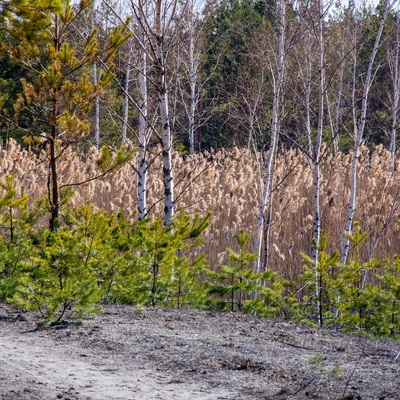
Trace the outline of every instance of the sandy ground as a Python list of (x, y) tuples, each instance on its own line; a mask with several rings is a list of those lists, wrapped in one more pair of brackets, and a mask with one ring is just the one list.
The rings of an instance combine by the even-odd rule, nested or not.
[(203, 400), (231, 399), (240, 400), (273, 399), (353, 399), (400, 400), (400, 342), (371, 340), (279, 321), (262, 319), (238, 314), (205, 312), (189, 310), (146, 309), (140, 313), (129, 307), (107, 306), (102, 313), (84, 320), (82, 324), (74, 324), (43, 330), (35, 330), (37, 320), (33, 313), (22, 313), (0, 303), (0, 400), (45, 400), (49, 399), (78, 400), (115, 400), (119, 399), (156, 400)]

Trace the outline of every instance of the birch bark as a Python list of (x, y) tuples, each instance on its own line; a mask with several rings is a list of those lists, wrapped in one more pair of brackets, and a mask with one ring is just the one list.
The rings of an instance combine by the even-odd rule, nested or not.
[(398, 124), (399, 105), (400, 85), (400, 78), (399, 74), (400, 64), (399, 50), (400, 44), (400, 11), (398, 11), (395, 25), (396, 33), (395, 50), (393, 61), (389, 64), (391, 64), (391, 72), (393, 83), (392, 115), (392, 121), (390, 143), (389, 150), (391, 153), (392, 157), (393, 169), (395, 166), (395, 161), (397, 132)]
[(390, 0), (385, 0), (377, 34), (375, 40), (372, 52), (369, 60), (367, 72), (363, 88), (363, 94), (360, 117), (358, 121), (356, 136), (354, 142), (351, 175), (351, 182), (349, 206), (347, 220), (344, 233), (344, 237), (341, 252), (341, 257), (340, 261), (342, 266), (346, 264), (348, 256), (350, 240), (348, 236), (351, 233), (356, 206), (357, 174), (359, 151), (363, 137), (367, 114), (368, 98), (373, 76), (373, 68), (375, 59), (380, 43), (380, 41), (390, 5)]
[(261, 272), (261, 260), (264, 234), (265, 218), (267, 207), (271, 194), (272, 180), (275, 163), (275, 151), (278, 139), (278, 132), (280, 112), (280, 97), (283, 84), (285, 69), (285, 58), (286, 22), (286, 0), (281, 0), (280, 5), (279, 38), (278, 41), (278, 68), (276, 77), (273, 81), (273, 103), (272, 112), (271, 137), (264, 181), (263, 190), (257, 225), (255, 251), (258, 256), (254, 263), (253, 269), (255, 273)]
[[(100, 105), (99, 98), (97, 95), (94, 100), (95, 106), (95, 113), (94, 132), (94, 136), (95, 146), (98, 150), (99, 149), (100, 137)], [(94, 62), (93, 67), (93, 81), (94, 85), (98, 85), (98, 79), (97, 64), (98, 63)]]
[[(187, 0), (187, 5), (185, 14), (182, 19), (182, 28), (181, 30), (184, 34), (182, 40), (182, 71), (184, 78), (181, 82), (180, 93), (181, 105), (185, 112), (185, 117), (184, 126), (188, 136), (190, 154), (195, 153), (196, 149), (200, 145), (196, 141), (196, 132), (211, 116), (210, 110), (199, 106), (205, 95), (204, 86), (213, 74), (213, 70), (207, 77), (202, 74), (201, 66), (207, 57), (207, 49), (204, 49), (204, 30), (208, 17), (204, 16), (201, 18), (198, 17), (198, 9), (203, 6), (201, 0)], [(215, 64), (214, 68), (218, 67)]]
[(305, 86), (305, 105), (306, 121), (307, 143), (307, 149), (310, 155), (312, 154), (312, 150), (311, 127), (311, 101), (312, 79), (312, 51), (311, 53), (312, 41), (311, 36), (312, 35), (308, 34), (308, 43), (306, 43), (307, 55), (306, 83)]
[(162, 23), (162, 9), (162, 0), (156, 0), (155, 30), (156, 42), (156, 65), (157, 81), (156, 88), (159, 99), (159, 105), (162, 133), (162, 146), (163, 168), (164, 196), (164, 223), (167, 227), (172, 224), (174, 213), (174, 184), (172, 164), (172, 141), (171, 132), (168, 103), (168, 94), (166, 78), (164, 44), (165, 38), (165, 34)]
[[(100, 106), (99, 97), (97, 96), (96, 95), (94, 101), (95, 105), (94, 134), (94, 140), (96, 149), (99, 149), (100, 135)], [(95, 86), (98, 84), (98, 78), (97, 63), (96, 60), (93, 64), (93, 82)], [(92, 28), (91, 26), (92, 32), (95, 28), (95, 1), (92, 2), (91, 17), (91, 22)]]
[(129, 120), (129, 97), (130, 77), (132, 57), (132, 39), (129, 40), (128, 54), (128, 58), (126, 62), (125, 78), (124, 105), (123, 119), (122, 136), (122, 143), (125, 143), (127, 140), (127, 132)]
[(189, 13), (190, 13), (189, 30), (189, 79), (190, 99), (188, 121), (189, 125), (188, 129), (189, 133), (189, 146), (190, 154), (194, 154), (195, 150), (195, 122), (196, 100), (196, 86), (197, 78), (196, 80), (197, 70), (194, 55), (194, 43), (195, 35), (194, 28), (193, 7), (193, 3), (191, 3)]
[(314, 263), (315, 279), (315, 292), (317, 316), (318, 323), (322, 325), (322, 312), (319, 298), (320, 294), (319, 281), (319, 255), (321, 235), (320, 185), (321, 181), (320, 165), (322, 136), (323, 132), (324, 106), (325, 78), (324, 40), (323, 35), (323, 0), (318, 0), (318, 35), (319, 59), (319, 78), (318, 101), (318, 113), (317, 134), (317, 138), (314, 150), (314, 212), (313, 235), (313, 241), (312, 258)]
[[(147, 148), (149, 141), (149, 132), (147, 119), (148, 113), (148, 100), (147, 77), (147, 42), (143, 22), (139, 20), (139, 45), (140, 49), (139, 56), (140, 60), (139, 73), (139, 90), (140, 92), (138, 105), (140, 110), (139, 119), (139, 137), (138, 168), (137, 194), (138, 212), (139, 219), (144, 219), (147, 215), (147, 179), (148, 175), (147, 152)], [(139, 10), (138, 19), (145, 18), (145, 10), (142, 5)]]

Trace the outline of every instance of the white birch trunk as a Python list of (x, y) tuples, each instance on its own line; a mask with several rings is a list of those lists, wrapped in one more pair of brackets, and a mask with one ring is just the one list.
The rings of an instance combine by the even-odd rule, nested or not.
[(126, 66), (125, 77), (125, 83), (124, 106), (123, 120), (122, 139), (122, 143), (125, 143), (127, 139), (127, 132), (129, 116), (129, 94), (128, 96), (129, 91), (130, 77), (131, 66), (132, 54), (131, 47), (131, 43), (130, 43), (128, 51), (128, 58)]
[(357, 24), (354, 33), (353, 54), (353, 58), (352, 81), (352, 111), (353, 133), (353, 139), (355, 140), (356, 139), (358, 130), (357, 129), (357, 122), (356, 101), (356, 97), (357, 75), (357, 54), (358, 50), (357, 37)]
[[(147, 120), (148, 110), (147, 68), (146, 35), (143, 28), (143, 24), (139, 23), (139, 39), (142, 43), (139, 43), (140, 51), (139, 84), (140, 95), (138, 104), (140, 109), (139, 120), (139, 142), (138, 161), (137, 200), (138, 218), (143, 220), (147, 215), (147, 181), (148, 171), (147, 156), (148, 134), (148, 124)], [(142, 14), (143, 10), (142, 7), (139, 12), (139, 18), (145, 17)]]
[(320, 325), (322, 322), (319, 297), (319, 256), (321, 233), (320, 197), (320, 183), (321, 179), (320, 166), (320, 155), (323, 130), (324, 108), (325, 74), (325, 69), (323, 33), (323, 0), (318, 0), (318, 34), (319, 56), (319, 72), (318, 111), (317, 136), (314, 152), (314, 211), (313, 234), (313, 241), (312, 258), (314, 263), (315, 279), (315, 289), (316, 309), (317, 319)]
[(361, 109), (361, 114), (358, 123), (357, 135), (356, 135), (354, 144), (351, 174), (351, 180), (350, 197), (348, 215), (344, 233), (344, 237), (341, 252), (341, 265), (344, 266), (347, 262), (350, 241), (348, 235), (351, 233), (356, 205), (357, 175), (357, 171), (359, 152), (364, 132), (367, 112), (368, 98), (373, 76), (373, 68), (374, 62), (379, 46), (382, 33), (388, 12), (390, 0), (386, 0), (384, 4), (383, 12), (380, 20), (379, 27), (375, 40), (368, 66), (367, 75), (364, 82), (363, 95)]
[(306, 77), (307, 79), (305, 91), (305, 104), (306, 122), (307, 144), (307, 151), (311, 156), (313, 149), (312, 145), (311, 132), (311, 105), (310, 101), (311, 97), (312, 75), (312, 55), (311, 50), (312, 44), (311, 35), (308, 35), (307, 52), (307, 72)]
[(167, 227), (172, 224), (174, 212), (174, 193), (172, 161), (172, 142), (170, 122), (169, 118), (168, 97), (167, 84), (166, 79), (164, 45), (164, 33), (162, 27), (161, 16), (162, 0), (157, 0), (156, 5), (156, 18), (155, 22), (156, 26), (156, 53), (157, 89), (159, 100), (159, 106), (162, 129), (162, 145), (163, 167), (164, 197), (164, 223)]
[(398, 11), (396, 21), (396, 34), (395, 53), (394, 57), (392, 70), (393, 82), (393, 98), (392, 105), (393, 109), (392, 114), (392, 122), (390, 143), (389, 150), (391, 153), (392, 157), (393, 169), (395, 166), (396, 142), (397, 136), (398, 117), (399, 109), (399, 98), (400, 86), (399, 71), (400, 65), (399, 54), (400, 40), (399, 36), (400, 24), (400, 11)]
[[(268, 202), (268, 209), (266, 221), (264, 223), (264, 258), (263, 260), (262, 271), (266, 270), (268, 266), (270, 257), (270, 248), (269, 244), (271, 233), (271, 224), (273, 209), (273, 205), (274, 191), (270, 190), (270, 192)], [(274, 169), (272, 172), (271, 181), (271, 185), (272, 185), (274, 177)], [(275, 146), (275, 154), (277, 150)]]
[(190, 14), (189, 45), (189, 82), (190, 94), (189, 115), (188, 121), (189, 125), (188, 129), (189, 133), (189, 144), (190, 154), (194, 154), (195, 150), (195, 122), (196, 100), (196, 72), (194, 54), (194, 33), (193, 8), (192, 6), (190, 10)]
[(280, 109), (279, 106), (280, 97), (283, 81), (285, 65), (285, 44), (286, 22), (286, 0), (282, 0), (280, 3), (280, 20), (279, 33), (278, 56), (278, 69), (276, 78), (274, 82), (273, 108), (272, 113), (271, 134), (271, 138), (264, 180), (264, 185), (258, 219), (256, 235), (256, 242), (255, 251), (258, 257), (253, 267), (255, 274), (260, 272), (263, 238), (265, 223), (265, 214), (272, 187), (272, 180), (275, 163), (275, 150), (277, 145)]
[(253, 122), (253, 118), (254, 117), (250, 116), (249, 124), (248, 135), (248, 144), (247, 146), (248, 150), (251, 150), (251, 145), (253, 140), (254, 132)]
[[(100, 109), (99, 98), (100, 97), (96, 96), (94, 102), (95, 100), (95, 114), (94, 133), (95, 147), (99, 150), (100, 134)], [(96, 61), (93, 65), (93, 81), (94, 85), (97, 85), (98, 81), (97, 69), (97, 65)]]
[[(95, 106), (95, 110), (94, 133), (94, 137), (95, 147), (99, 150), (100, 134), (100, 109), (99, 98), (97, 95), (94, 100)], [(96, 86), (98, 82), (98, 78), (97, 65), (96, 60), (93, 64), (93, 82), (94, 86)], [(95, 2), (94, 0), (92, 4), (91, 15), (91, 20), (92, 30), (96, 29), (95, 28), (94, 18), (95, 10)]]
[(331, 107), (329, 100), (328, 93), (327, 89), (325, 92), (326, 106), (326, 110), (330, 128), (331, 132), (331, 143), (333, 146), (333, 154), (336, 155), (338, 151), (337, 144), (335, 146), (335, 144), (337, 137), (337, 132), (335, 129), (334, 123), (332, 118)]

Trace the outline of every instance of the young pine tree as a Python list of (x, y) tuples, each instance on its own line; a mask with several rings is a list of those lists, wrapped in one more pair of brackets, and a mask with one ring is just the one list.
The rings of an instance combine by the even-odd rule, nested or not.
[[(82, 1), (76, 6), (69, 0), (38, 0), (30, 2), (11, 1), (2, 8), (1, 19), (11, 38), (5, 48), (12, 60), (20, 63), (31, 72), (28, 78), (21, 79), (23, 90), (14, 106), (15, 114), (6, 116), (18, 129), (25, 132), (26, 136), (39, 142), (46, 148), (48, 157), (48, 175), (47, 180), (49, 209), (50, 213), (49, 224), (51, 230), (55, 230), (58, 225), (63, 192), (70, 184), (64, 181), (59, 166), (65, 159), (68, 147), (85, 138), (91, 130), (86, 117), (94, 101), (113, 78), (113, 67), (112, 62), (117, 51), (127, 37), (125, 33), (126, 25), (116, 28), (109, 38), (105, 48), (100, 49), (94, 30), (87, 33), (87, 29), (75, 25), (78, 16), (90, 6), (91, 1)], [(101, 54), (104, 70), (95, 84), (91, 82), (88, 71)], [(72, 35), (81, 39), (81, 46), (73, 45)]]
[[(227, 251), (228, 261), (227, 265), (219, 265), (217, 271), (212, 271), (206, 268), (208, 293), (212, 296), (218, 296), (214, 301), (215, 307), (232, 311), (238, 310), (265, 316), (275, 316), (280, 309), (281, 305), (278, 299), (282, 299), (283, 295), (283, 285), (278, 276), (278, 274), (270, 270), (263, 273), (255, 274), (251, 264), (257, 259), (257, 254), (247, 252), (247, 246), (250, 235), (242, 230), (234, 236), (238, 247), (238, 252), (228, 247)], [(255, 292), (257, 295), (255, 299), (249, 299)]]
[(18, 192), (15, 187), (13, 177), (8, 174), (0, 183), (0, 299), (5, 300), (13, 296), (17, 289), (18, 283), (18, 278), (21, 267), (32, 251), (30, 237), (33, 227), (35, 221), (34, 214), (28, 210), (28, 196)]

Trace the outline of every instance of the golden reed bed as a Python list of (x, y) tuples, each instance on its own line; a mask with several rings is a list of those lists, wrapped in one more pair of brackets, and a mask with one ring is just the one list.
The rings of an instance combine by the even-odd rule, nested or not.
[[(263, 175), (261, 156), (244, 149), (236, 148), (230, 151), (223, 150), (216, 152), (186, 156), (176, 152), (173, 157), (177, 202), (177, 207), (183, 207), (187, 213), (205, 213), (208, 209), (213, 213), (212, 225), (205, 234), (205, 251), (212, 266), (223, 261), (226, 247), (235, 245), (232, 235), (242, 228), (251, 233), (255, 231), (261, 190), (260, 182)], [(285, 277), (293, 279), (302, 270), (300, 252), (310, 253), (313, 221), (313, 182), (312, 169), (308, 160), (302, 153), (294, 150), (280, 151), (277, 159), (275, 177), (276, 188), (273, 199), (272, 229), (270, 237), (270, 267), (280, 271)], [(400, 184), (400, 166), (397, 162), (394, 172), (390, 154), (380, 146), (372, 153), (363, 146), (359, 163), (356, 220), (360, 222), (362, 229), (370, 233), (363, 246), (361, 254), (364, 259), (368, 257), (376, 237), (384, 224), (393, 205), (393, 200)], [(322, 164), (322, 177), (321, 198), (323, 234), (328, 235), (328, 251), (340, 248), (348, 205), (350, 181), (351, 155), (337, 154), (336, 156), (326, 155)], [(136, 175), (133, 160), (114, 173), (100, 179), (76, 188), (71, 205), (88, 202), (111, 212), (124, 211), (126, 215), (135, 218), (136, 202)], [(0, 176), (7, 174), (14, 175), (17, 185), (34, 199), (46, 195), (47, 169), (46, 152), (34, 153), (21, 148), (11, 139), (7, 146), (0, 148)], [(63, 183), (81, 181), (96, 174), (97, 168), (95, 163), (98, 153), (95, 148), (83, 156), (72, 152), (68, 154), (67, 161), (60, 165), (60, 178)], [(390, 257), (400, 252), (400, 235), (399, 204), (394, 204), (394, 214), (375, 252), (377, 258)], [(149, 214), (161, 216), (163, 207), (162, 163), (160, 158), (156, 158), (151, 165), (148, 183)]]

